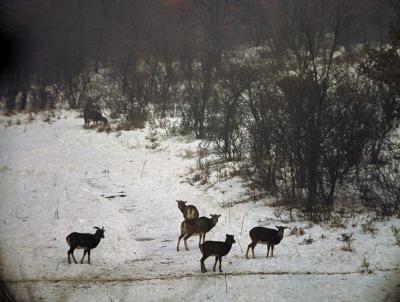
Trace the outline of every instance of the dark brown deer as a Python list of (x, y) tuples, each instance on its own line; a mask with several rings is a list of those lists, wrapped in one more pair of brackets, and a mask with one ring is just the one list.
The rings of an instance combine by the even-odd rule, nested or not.
[(267, 259), (269, 256), (269, 252), (271, 247), (271, 257), (273, 257), (274, 246), (280, 243), (283, 238), (284, 229), (288, 227), (279, 226), (275, 226), (278, 230), (261, 227), (255, 227), (250, 230), (249, 234), (252, 241), (248, 246), (246, 253), (246, 257), (248, 260), (248, 253), (251, 247), (252, 251), (253, 258), (255, 258), (254, 251), (255, 246), (259, 243), (263, 244), (267, 244)]
[(200, 249), (202, 253), (203, 256), (200, 261), (201, 265), (201, 269), (202, 273), (208, 272), (207, 271), (205, 267), (204, 262), (209, 256), (215, 256), (215, 263), (213, 269), (214, 273), (215, 271), (216, 266), (218, 259), (219, 261), (219, 271), (222, 272), (221, 265), (223, 255), (224, 256), (228, 254), (231, 249), (233, 243), (235, 243), (234, 236), (232, 235), (226, 234), (226, 237), (225, 242), (219, 241), (207, 241), (202, 244), (201, 243)]
[(108, 124), (108, 120), (99, 112), (91, 108), (85, 108), (84, 111), (84, 125), (85, 127), (89, 127), (91, 121), (92, 121), (97, 124), (98, 122), (102, 122), (104, 126)]
[(187, 201), (177, 200), (179, 210), (181, 211), (183, 215), (185, 220), (188, 219), (198, 218), (199, 217), (199, 213), (196, 207), (192, 205), (186, 205)]
[(212, 214), (210, 218), (204, 216), (197, 218), (185, 220), (181, 223), (181, 234), (178, 239), (177, 247), (177, 251), (179, 251), (180, 240), (184, 237), (184, 242), (185, 248), (188, 252), (187, 239), (194, 235), (199, 235), (199, 247), (200, 247), (202, 237), (204, 242), (206, 234), (217, 224), (218, 218), (222, 215)]
[(95, 234), (73, 232), (66, 237), (66, 240), (70, 248), (68, 252), (68, 263), (71, 264), (70, 256), (71, 254), (75, 263), (77, 263), (73, 253), (75, 249), (84, 249), (83, 257), (82, 257), (81, 261), (81, 265), (87, 252), (88, 256), (88, 262), (90, 265), (90, 251), (98, 246), (99, 242), (100, 242), (101, 238), (104, 238), (104, 231), (105, 233), (104, 226), (101, 230), (99, 227), (94, 227), (96, 230)]

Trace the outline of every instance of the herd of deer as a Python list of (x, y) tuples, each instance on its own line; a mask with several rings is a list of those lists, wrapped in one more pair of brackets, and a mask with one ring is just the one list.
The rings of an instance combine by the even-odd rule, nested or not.
[[(200, 259), (201, 269), (203, 273), (207, 271), (203, 262), (210, 256), (215, 256), (215, 263), (213, 269), (214, 272), (218, 261), (219, 261), (219, 269), (222, 273), (221, 266), (222, 257), (228, 254), (231, 249), (233, 243), (235, 243), (234, 235), (226, 234), (226, 241), (205, 241), (205, 235), (217, 224), (218, 218), (222, 215), (211, 214), (211, 219), (205, 216), (199, 217), (199, 211), (194, 205), (186, 205), (187, 201), (177, 200), (179, 210), (183, 213), (184, 220), (180, 225), (181, 233), (178, 239), (177, 248), (179, 252), (179, 243), (183, 237), (185, 248), (188, 252), (187, 239), (194, 235), (199, 235), (199, 247), (203, 257)], [(94, 227), (97, 231), (93, 234), (73, 232), (65, 238), (70, 248), (68, 251), (68, 263), (71, 263), (70, 257), (71, 255), (75, 263), (77, 263), (73, 253), (75, 249), (83, 249), (84, 251), (81, 261), (82, 264), (87, 253), (88, 261), (90, 265), (90, 250), (96, 248), (102, 238), (104, 238), (104, 228)], [(255, 258), (254, 249), (258, 243), (267, 244), (267, 259), (271, 250), (271, 258), (273, 254), (274, 245), (279, 244), (283, 237), (285, 227), (281, 226), (276, 226), (277, 230), (261, 227), (255, 227), (249, 231), (251, 242), (248, 246), (245, 257), (248, 258), (248, 253), (251, 247), (253, 258)], [(107, 126), (108, 120), (98, 111), (88, 106), (84, 110), (83, 114), (85, 127), (89, 126), (91, 121), (96, 124), (100, 122)]]
[[(211, 219), (205, 216), (199, 217), (199, 211), (194, 205), (186, 205), (187, 201), (177, 200), (179, 210), (183, 213), (184, 220), (180, 225), (181, 233), (178, 239), (177, 248), (179, 252), (179, 245), (182, 238), (184, 239), (185, 250), (188, 250), (187, 241), (192, 235), (199, 235), (199, 246), (202, 256), (200, 262), (201, 268), (201, 272), (207, 272), (204, 262), (209, 256), (215, 256), (215, 263), (213, 269), (214, 272), (218, 261), (219, 261), (219, 271), (222, 272), (221, 265), (222, 257), (228, 254), (231, 249), (233, 243), (235, 243), (234, 235), (226, 234), (226, 241), (205, 241), (205, 235), (217, 224), (218, 218), (222, 215), (211, 214)], [(81, 261), (82, 264), (86, 254), (88, 254), (88, 262), (90, 265), (90, 251), (98, 245), (105, 232), (104, 228), (95, 227), (96, 231), (94, 234), (80, 233), (73, 232), (66, 237), (66, 241), (70, 247), (68, 251), (68, 263), (71, 263), (70, 254), (76, 264), (77, 262), (73, 253), (75, 249), (83, 249), (84, 251)], [(248, 246), (245, 256), (248, 258), (248, 253), (251, 247), (253, 258), (255, 258), (254, 251), (255, 246), (259, 243), (267, 245), (267, 259), (271, 249), (271, 257), (273, 257), (274, 246), (280, 243), (283, 237), (285, 227), (281, 226), (276, 226), (277, 230), (261, 227), (255, 227), (250, 230), (249, 235), (252, 241)]]

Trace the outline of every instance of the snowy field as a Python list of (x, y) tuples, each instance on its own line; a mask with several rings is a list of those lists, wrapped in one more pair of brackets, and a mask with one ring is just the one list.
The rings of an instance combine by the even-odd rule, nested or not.
[[(301, 223), (268, 222), (275, 210), (265, 205), (265, 201), (242, 203), (227, 207), (230, 201), (239, 200), (244, 191), (239, 180), (235, 178), (209, 186), (195, 186), (186, 181), (188, 173), (196, 166), (196, 157), (188, 158), (189, 150), (195, 154), (199, 142), (189, 137), (173, 137), (165, 135), (164, 129), (152, 130), (148, 128), (132, 131), (101, 133), (83, 128), (83, 118), (77, 118), (78, 113), (62, 111), (51, 123), (43, 122), (40, 116), (28, 123), (26, 114), (0, 120), (0, 275), (20, 301), (275, 301), (400, 301), (400, 246), (396, 245), (391, 230), (392, 225), (400, 226), (400, 218), (376, 224), (377, 234), (364, 233), (362, 229), (363, 217), (349, 220), (347, 229)], [(175, 251), (182, 215), (177, 208), (176, 199), (186, 200), (198, 207), (200, 215), (221, 214), (220, 222), (208, 233), (206, 239), (224, 240), (226, 234), (234, 234), (236, 239), (231, 251), (222, 261), (223, 274), (212, 272), (213, 258), (206, 260), (207, 274), (200, 273), (200, 252), (197, 246), (199, 238), (193, 237), (188, 240), (190, 251), (185, 251), (181, 241), (181, 251)], [(92, 264), (68, 264), (66, 236), (72, 232), (94, 232), (93, 226), (105, 226), (105, 237), (91, 254)], [(244, 254), (250, 241), (248, 231), (257, 224), (272, 227), (276, 224), (289, 226), (282, 241), (275, 249), (273, 258), (265, 258), (266, 246), (256, 246), (256, 259), (245, 259)], [(354, 232), (353, 252), (342, 250), (343, 243), (336, 239), (344, 232)], [(304, 227), (305, 235), (289, 235), (294, 226)], [(75, 257), (80, 260), (83, 250), (75, 250)], [(312, 244), (302, 244), (310, 236), (314, 239)], [(362, 272), (366, 263), (370, 272)]]

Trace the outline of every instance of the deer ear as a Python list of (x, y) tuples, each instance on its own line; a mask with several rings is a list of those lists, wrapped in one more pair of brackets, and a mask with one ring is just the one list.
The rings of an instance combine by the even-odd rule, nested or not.
[(101, 230), (97, 227), (94, 227), (94, 229)]
[(275, 226), (278, 230), (279, 228), (280, 227), (275, 225)]
[(217, 217), (221, 217), (221, 215), (217, 215)]

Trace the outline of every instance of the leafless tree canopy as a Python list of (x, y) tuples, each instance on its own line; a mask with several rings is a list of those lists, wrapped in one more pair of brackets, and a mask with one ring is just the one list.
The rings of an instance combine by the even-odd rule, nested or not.
[[(392, 164), (397, 150), (390, 142), (400, 117), (399, 7), (395, 1), (385, 0), (279, 0), (154, 0), (150, 1), (102, 0), (12, 0), (2, 1), (2, 39), (8, 46), (8, 61), (1, 64), (0, 96), (6, 110), (41, 109), (52, 108), (57, 101), (64, 100), (72, 108), (82, 108), (89, 102), (108, 109), (112, 117), (121, 117), (128, 121), (141, 123), (150, 113), (163, 117), (169, 114), (181, 117), (181, 132), (193, 132), (197, 137), (208, 140), (219, 155), (227, 160), (248, 160), (252, 170), (252, 180), (285, 202), (311, 213), (322, 208), (331, 210), (336, 200), (344, 196), (349, 186), (358, 187), (364, 202), (370, 204), (377, 192), (365, 189), (365, 172), (378, 167), (382, 173), (397, 171)], [(387, 214), (399, 210), (398, 201), (385, 204)], [(383, 179), (377, 173), (370, 181), (375, 181), (377, 190), (384, 188)], [(397, 192), (396, 182), (384, 177), (392, 192)]]

